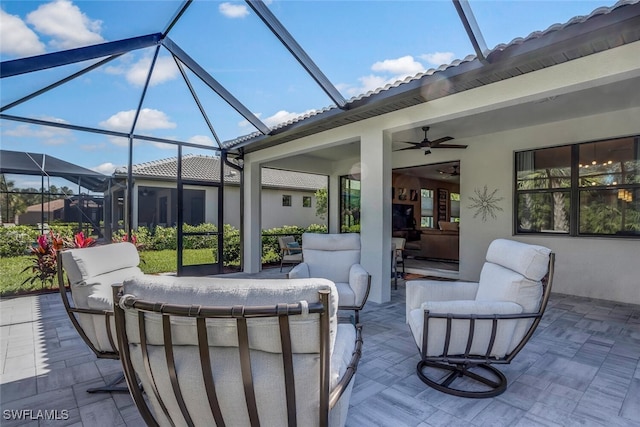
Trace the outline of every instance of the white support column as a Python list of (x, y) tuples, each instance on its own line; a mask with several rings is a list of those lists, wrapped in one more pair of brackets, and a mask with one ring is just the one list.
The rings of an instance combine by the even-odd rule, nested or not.
[(361, 136), (361, 235), (362, 249), (361, 262), (363, 266), (372, 276), (372, 283), (369, 299), (377, 303), (390, 301), (391, 281), (391, 141), (379, 130), (365, 133)]
[(260, 164), (251, 162), (249, 156), (246, 156), (244, 166), (244, 213), (243, 236), (243, 250), (244, 272), (251, 273), (256, 273), (260, 271), (261, 267), (261, 171)]
[(340, 210), (340, 177), (337, 175), (332, 173), (329, 177), (329, 183), (328, 194), (329, 198), (328, 203), (328, 222), (329, 224), (328, 233), (339, 233), (340, 215), (339, 208)]

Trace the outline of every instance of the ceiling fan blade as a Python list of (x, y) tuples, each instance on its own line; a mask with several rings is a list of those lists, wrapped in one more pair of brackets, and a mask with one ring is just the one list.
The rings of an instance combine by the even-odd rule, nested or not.
[(393, 151), (401, 151), (415, 149), (419, 149), (423, 148), (418, 145), (413, 145), (415, 146), (407, 147), (395, 150)]
[(464, 149), (468, 147), (467, 145), (463, 145), (445, 144), (440, 144), (434, 147), (433, 145), (432, 148), (451, 148)]
[(446, 136), (433, 141), (431, 141), (431, 143), (432, 147), (440, 144), (447, 141), (453, 140), (455, 138), (448, 136)]

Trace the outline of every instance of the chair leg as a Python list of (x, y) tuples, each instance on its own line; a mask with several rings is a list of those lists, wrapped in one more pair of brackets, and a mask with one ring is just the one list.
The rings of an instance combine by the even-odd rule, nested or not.
[(280, 268), (280, 272), (282, 272), (283, 264), (283, 259), (281, 259)]
[[(488, 364), (450, 364), (421, 360), (417, 366), (417, 375), (427, 385), (439, 391), (459, 397), (476, 398), (485, 398), (498, 396), (506, 390), (507, 384), (507, 380), (503, 373), (494, 367)], [(457, 379), (467, 379), (466, 383), (471, 389), (454, 388), (450, 385)], [(430, 376), (425, 372), (430, 368), (437, 370), (436, 374)], [(478, 372), (470, 371), (475, 368), (479, 368), (485, 376)], [(451, 372), (447, 375), (446, 376), (446, 372)], [(445, 370), (445, 374), (441, 373)]]
[(87, 393), (109, 393), (113, 392), (118, 393), (129, 393), (129, 390), (127, 386), (116, 386), (119, 384), (125, 382), (125, 378), (124, 374), (120, 374), (116, 379), (105, 386), (87, 389)]

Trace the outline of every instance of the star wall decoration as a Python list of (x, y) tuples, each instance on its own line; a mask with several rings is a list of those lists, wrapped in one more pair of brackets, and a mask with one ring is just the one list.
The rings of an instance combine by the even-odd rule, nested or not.
[(505, 198), (495, 196), (499, 189), (496, 189), (489, 193), (486, 184), (483, 189), (475, 188), (474, 191), (476, 197), (470, 196), (469, 199), (474, 203), (468, 206), (471, 209), (476, 209), (473, 219), (481, 215), (482, 221), (486, 222), (489, 216), (494, 219), (497, 219), (496, 211), (503, 211), (503, 208), (497, 204)]

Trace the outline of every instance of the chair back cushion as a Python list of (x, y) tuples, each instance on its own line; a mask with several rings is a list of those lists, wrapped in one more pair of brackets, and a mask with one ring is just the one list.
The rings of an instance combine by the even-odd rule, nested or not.
[[(112, 310), (113, 304), (111, 285), (117, 283), (121, 283), (126, 280), (144, 275), (138, 266), (140, 260), (136, 246), (129, 242), (124, 242), (85, 248), (79, 248), (62, 251), (61, 256), (62, 265), (71, 285), (71, 294), (75, 307), (100, 310)], [(78, 321), (84, 332), (96, 348), (101, 351), (113, 351), (107, 333), (105, 316), (101, 314), (77, 314)], [(115, 340), (115, 330), (112, 326), (113, 336)]]
[(63, 266), (72, 284), (78, 284), (88, 278), (131, 267), (138, 267), (140, 259), (135, 245), (129, 242), (117, 243), (86, 248), (71, 249), (62, 252)]
[[(551, 250), (543, 246), (531, 245), (504, 239), (497, 239), (492, 242), (487, 252), (486, 261), (481, 272), (476, 301), (505, 301), (517, 303), (521, 306), (523, 313), (535, 313), (539, 311), (541, 305), (543, 292), (541, 279), (547, 274)], [(520, 319), (516, 325), (508, 352), (512, 351), (519, 343), (534, 319)]]
[(304, 233), (302, 237), (303, 258), (305, 262), (309, 267), (310, 277), (320, 277), (328, 279), (334, 282), (338, 282), (349, 283), (349, 273), (352, 265), (360, 263), (361, 244), (360, 239), (360, 235), (356, 233), (328, 234)]
[[(207, 277), (203, 278), (146, 275), (124, 282), (123, 292), (147, 301), (183, 305), (228, 307), (233, 306), (274, 306), (281, 303), (315, 302), (319, 301), (318, 290), (330, 290), (330, 344), (332, 349), (335, 339), (337, 320), (338, 293), (334, 284), (328, 280), (319, 278), (282, 280), (276, 279), (235, 279)], [(266, 352), (281, 353), (278, 331), (277, 320), (273, 318), (261, 319), (255, 318), (248, 321), (250, 348)], [(319, 351), (318, 316), (296, 316), (290, 320), (295, 353), (313, 353)], [(237, 347), (237, 334), (234, 319), (212, 319), (208, 321), (210, 346), (225, 347)], [(173, 317), (174, 345), (198, 345), (198, 340), (193, 319)], [(147, 325), (147, 337), (149, 344), (161, 346), (164, 342), (161, 316), (150, 316)], [(133, 327), (127, 329), (129, 342), (136, 343), (140, 341), (136, 322), (132, 322)], [(128, 315), (134, 315), (129, 310)]]
[(542, 287), (541, 280), (547, 272), (549, 260), (550, 249), (541, 246), (529, 245), (504, 239), (498, 239), (491, 243), (488, 250), (486, 261), (481, 272), (476, 301), (510, 301), (520, 304), (526, 313), (537, 312), (542, 294)]
[(541, 246), (527, 244), (511, 240), (503, 239), (496, 239), (490, 245), (487, 252), (485, 261), (500, 265), (514, 271), (531, 280), (536, 281), (540, 281), (546, 274), (548, 270), (549, 257), (551, 249)]

